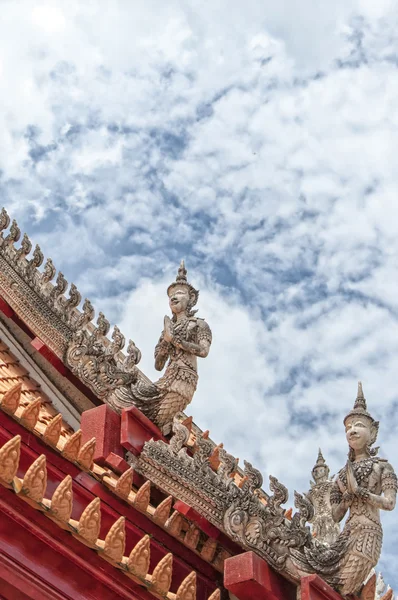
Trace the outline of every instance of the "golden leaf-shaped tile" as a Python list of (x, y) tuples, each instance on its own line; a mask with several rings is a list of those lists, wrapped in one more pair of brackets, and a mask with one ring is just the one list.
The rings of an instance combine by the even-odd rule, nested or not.
[(15, 385), (5, 393), (1, 400), (1, 408), (6, 412), (10, 414), (14, 414), (18, 407), (20, 403), (21, 394), (22, 388), (22, 383), (18, 383)]
[(127, 564), (127, 568), (131, 571), (138, 577), (144, 580), (149, 570), (150, 562), (150, 538), (147, 534), (138, 542), (131, 552), (128, 559)]
[(37, 398), (28, 404), (24, 409), (20, 417), (22, 422), (23, 426), (30, 430), (33, 430), (39, 418), (40, 409), (41, 405), (41, 399)]
[(119, 478), (116, 484), (115, 488), (115, 492), (122, 498), (128, 498), (132, 486), (134, 473), (132, 468), (127, 469)]
[(166, 521), (165, 526), (167, 530), (168, 530), (170, 534), (178, 537), (180, 535), (183, 523), (183, 518), (179, 512), (178, 511), (174, 511), (168, 520)]
[(151, 487), (150, 481), (146, 481), (137, 492), (134, 501), (134, 507), (143, 512), (145, 512), (148, 506), (150, 501), (150, 497)]
[(196, 600), (196, 581), (197, 579), (196, 572), (191, 572), (183, 581), (179, 587), (176, 594), (176, 600)]
[(173, 556), (170, 552), (169, 554), (165, 555), (157, 565), (154, 570), (151, 577), (151, 585), (158, 594), (166, 595), (169, 591), (171, 584), (172, 576)]
[(8, 483), (12, 482), (17, 473), (20, 457), (20, 452), (21, 436), (17, 435), (0, 448), (0, 479)]
[(173, 497), (169, 496), (160, 503), (156, 509), (153, 517), (155, 521), (161, 525), (165, 524), (169, 517), (173, 501)]
[(78, 430), (67, 440), (64, 446), (62, 451), (62, 455), (66, 458), (71, 461), (76, 461), (80, 451), (82, 434), (81, 430)]
[(86, 507), (81, 516), (78, 525), (78, 534), (91, 544), (95, 544), (98, 538), (100, 531), (101, 523), (100, 498), (96, 498)]
[(96, 445), (96, 439), (93, 437), (82, 446), (78, 454), (77, 461), (83, 468), (88, 470), (91, 468)]
[(24, 494), (36, 502), (40, 503), (43, 499), (47, 484), (46, 455), (40, 455), (29, 468), (24, 477), (22, 487), (22, 493)]
[(205, 543), (204, 543), (201, 551), (201, 555), (203, 559), (209, 562), (210, 562), (214, 559), (217, 548), (217, 542), (218, 541), (213, 538), (208, 538)]
[(43, 435), (43, 439), (46, 443), (51, 445), (55, 447), (57, 444), (61, 434), (62, 424), (62, 414), (57, 414), (46, 427)]
[(68, 522), (71, 516), (73, 505), (72, 477), (68, 474), (60, 483), (55, 490), (51, 499), (51, 511), (57, 519), (64, 522)]
[(125, 548), (125, 517), (120, 517), (112, 526), (109, 531), (105, 539), (104, 553), (105, 553), (107, 557), (116, 562), (121, 562), (122, 560)]
[(193, 524), (191, 524), (185, 535), (184, 542), (186, 545), (192, 549), (196, 549), (197, 545), (199, 541), (200, 534), (200, 530)]
[(216, 589), (211, 595), (208, 599), (209, 600), (221, 600), (221, 593), (219, 589)]

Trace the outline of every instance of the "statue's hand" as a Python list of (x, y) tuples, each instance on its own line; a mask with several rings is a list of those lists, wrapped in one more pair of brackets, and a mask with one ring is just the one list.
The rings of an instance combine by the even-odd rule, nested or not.
[(347, 463), (347, 491), (352, 494), (357, 494), (359, 488), (357, 480), (356, 480), (352, 464), (349, 460)]
[(174, 338), (173, 324), (171, 320), (168, 316), (165, 316), (164, 321), (164, 328), (163, 337), (166, 342), (172, 342)]

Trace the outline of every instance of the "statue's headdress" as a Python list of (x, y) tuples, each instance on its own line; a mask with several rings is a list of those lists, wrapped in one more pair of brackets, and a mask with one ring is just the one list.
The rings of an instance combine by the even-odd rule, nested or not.
[(199, 295), (199, 291), (194, 288), (187, 280), (187, 269), (186, 271), (184, 260), (181, 260), (177, 275), (176, 280), (169, 285), (167, 289), (168, 296), (173, 287), (184, 285), (188, 288), (190, 299), (188, 306), (188, 316), (193, 316), (197, 311), (192, 310), (197, 303)]
[(371, 426), (372, 436), (370, 444), (368, 450), (370, 455), (376, 455), (379, 448), (371, 449), (370, 446), (374, 444), (377, 438), (378, 431), (379, 427), (379, 422), (375, 420), (367, 410), (367, 404), (365, 399), (361, 382), (358, 382), (358, 390), (356, 399), (354, 405), (353, 409), (345, 416), (344, 421), (344, 425), (348, 418), (354, 416), (363, 416), (367, 418), (370, 422)]
[(327, 471), (326, 475), (328, 478), (330, 470), (323, 456), (321, 449), (319, 448), (317, 460), (312, 470), (312, 476), (315, 480), (315, 472), (318, 467), (325, 467), (326, 471)]

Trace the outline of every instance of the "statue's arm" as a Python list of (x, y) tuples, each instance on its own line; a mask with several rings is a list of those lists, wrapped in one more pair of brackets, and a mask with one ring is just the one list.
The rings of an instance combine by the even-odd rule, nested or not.
[(358, 494), (366, 499), (368, 503), (377, 508), (390, 511), (394, 509), (396, 504), (397, 486), (397, 477), (392, 467), (388, 462), (383, 467), (381, 478), (381, 483), (382, 493), (381, 495), (370, 493), (366, 489), (359, 487), (358, 490)]
[(197, 343), (187, 341), (183, 340), (173, 342), (175, 346), (182, 349), (187, 352), (196, 356), (204, 358), (208, 355), (210, 348), (212, 340), (212, 334), (210, 328), (205, 321), (199, 321), (198, 328), (199, 328), (197, 336)]
[(169, 356), (169, 342), (165, 341), (162, 333), (156, 346), (154, 354), (155, 358), (155, 370), (161, 371), (164, 367)]

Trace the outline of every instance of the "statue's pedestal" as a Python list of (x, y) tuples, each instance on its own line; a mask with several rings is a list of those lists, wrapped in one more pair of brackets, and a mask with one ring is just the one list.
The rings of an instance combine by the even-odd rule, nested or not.
[(317, 575), (309, 575), (301, 579), (301, 600), (342, 600), (342, 596), (335, 591)]
[(304, 576), (298, 585), (293, 584), (273, 569), (261, 558), (253, 552), (246, 552), (227, 559), (224, 564), (224, 587), (239, 600), (295, 600), (299, 598), (303, 600), (342, 600), (341, 596), (336, 592), (317, 575)]
[(105, 404), (81, 413), (82, 444), (93, 438), (96, 437), (96, 447), (93, 460), (102, 465), (108, 464), (118, 472), (123, 472), (128, 466), (124, 459), (126, 450), (139, 457), (145, 443), (151, 439), (168, 441), (153, 423), (135, 407), (123, 410), (121, 416)]
[(247, 552), (227, 559), (224, 564), (224, 587), (240, 600), (296, 600), (297, 594), (297, 590), (296, 586), (288, 581), (271, 568), (265, 561), (253, 552)]
[(152, 439), (157, 440), (162, 440), (167, 443), (169, 442), (163, 435), (159, 428), (150, 421), (140, 410), (135, 407), (131, 407), (131, 408), (123, 410), (121, 416), (121, 434), (120, 441), (122, 446), (127, 450), (137, 456), (139, 456), (146, 442)]

